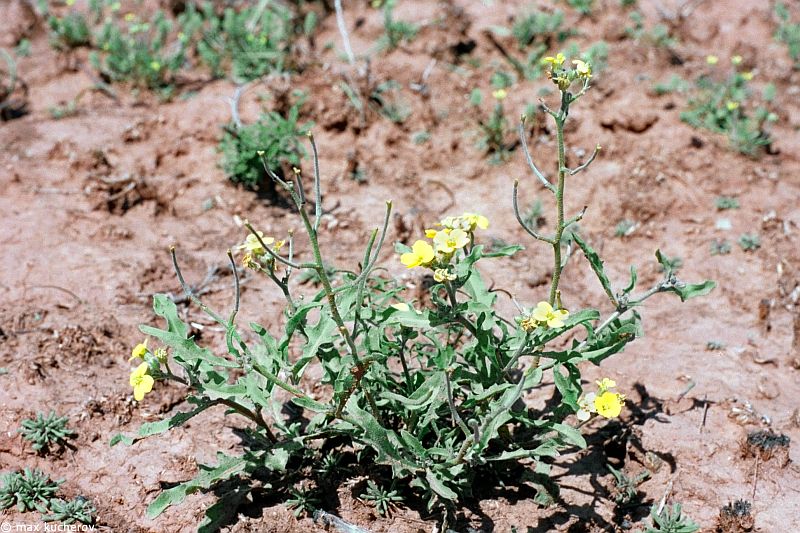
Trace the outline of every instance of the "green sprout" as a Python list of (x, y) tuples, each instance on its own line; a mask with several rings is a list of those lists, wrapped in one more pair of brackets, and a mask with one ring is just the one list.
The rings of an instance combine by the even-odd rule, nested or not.
[(710, 246), (710, 251), (711, 255), (726, 255), (730, 253), (732, 248), (730, 242), (724, 239), (714, 239)]
[(565, 0), (568, 4), (582, 15), (591, 15), (594, 4), (594, 0)]
[(717, 210), (739, 209), (740, 205), (738, 199), (734, 197), (724, 196), (718, 196), (715, 200), (715, 205)]
[(384, 34), (379, 44), (380, 48), (385, 48), (389, 50), (394, 50), (401, 44), (411, 42), (416, 36), (419, 30), (415, 24), (404, 21), (399, 21), (394, 18), (394, 10), (398, 0), (388, 0), (383, 4), (384, 20)]
[(49, 505), (51, 514), (41, 516), (42, 520), (46, 522), (58, 521), (67, 525), (78, 522), (89, 525), (94, 523), (97, 511), (91, 500), (82, 497), (78, 497), (74, 499), (67, 501), (57, 498), (50, 500)]
[(362, 497), (365, 500), (371, 501), (374, 507), (379, 514), (383, 516), (388, 515), (392, 507), (398, 502), (402, 501), (403, 497), (399, 494), (397, 490), (391, 489), (385, 489), (369, 479), (366, 490)]
[(615, 227), (614, 233), (616, 237), (620, 238), (629, 236), (633, 234), (636, 229), (638, 225), (633, 220), (624, 219), (619, 221)]
[(286, 500), (286, 504), (290, 507), (294, 509), (293, 513), (295, 517), (299, 517), (304, 514), (311, 515), (315, 509), (318, 509), (321, 503), (314, 490), (301, 488), (299, 489), (290, 489), (291, 497)]
[(615, 478), (614, 497), (617, 504), (626, 505), (638, 499), (638, 486), (650, 477), (650, 471), (644, 470), (635, 476), (629, 476), (622, 471), (615, 469), (610, 465), (606, 465)]
[(761, 247), (761, 240), (758, 234), (753, 233), (751, 234), (745, 234), (741, 235), (737, 242), (743, 251), (748, 252), (755, 251)]
[(658, 505), (652, 505), (650, 516), (653, 524), (645, 529), (645, 533), (694, 533), (701, 528), (688, 517), (683, 515), (681, 505), (677, 503), (671, 509), (667, 505), (659, 514), (658, 509)]
[(33, 443), (32, 448), (38, 452), (48, 453), (53, 451), (54, 446), (63, 449), (66, 445), (68, 439), (76, 435), (75, 432), (67, 427), (68, 417), (60, 417), (56, 416), (55, 412), (51, 411), (47, 416), (42, 413), (37, 413), (36, 419), (26, 419), (21, 422), (22, 426), (19, 431), (25, 439)]
[(91, 45), (91, 30), (85, 16), (81, 13), (74, 11), (70, 11), (65, 17), (58, 17), (51, 15), (48, 19), (48, 23), (50, 30), (50, 42), (52, 47), (61, 50), (66, 50)]
[(14, 472), (3, 475), (0, 479), (3, 483), (0, 487), (0, 510), (7, 509), (15, 506), (19, 512), (31, 511), (36, 510), (45, 513), (50, 501), (55, 495), (63, 480), (54, 481), (46, 474), (37, 469), (33, 470), (27, 467), (22, 471)]
[(774, 36), (777, 41), (786, 44), (790, 58), (795, 62), (795, 68), (800, 67), (800, 23), (792, 21), (789, 10), (784, 3), (778, 2), (775, 6), (775, 13), (779, 21), (779, 24)]
[(479, 148), (483, 149), (489, 157), (490, 164), (501, 164), (509, 159), (511, 152), (511, 144), (506, 140), (510, 133), (508, 120), (505, 115), (503, 101), (506, 97), (507, 93), (504, 89), (499, 89), (493, 92), (495, 102), (492, 113), (485, 119), (478, 122), (480, 129), (480, 136), (478, 142)]

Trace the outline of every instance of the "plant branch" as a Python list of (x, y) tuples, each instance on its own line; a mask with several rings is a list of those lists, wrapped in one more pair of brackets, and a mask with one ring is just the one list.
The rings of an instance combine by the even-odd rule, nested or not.
[(556, 192), (555, 186), (546, 178), (536, 166), (528, 149), (524, 126), (527, 117), (523, 115), (518, 126), (519, 139), (522, 146), (525, 157), (529, 167), (545, 188), (554, 193)]

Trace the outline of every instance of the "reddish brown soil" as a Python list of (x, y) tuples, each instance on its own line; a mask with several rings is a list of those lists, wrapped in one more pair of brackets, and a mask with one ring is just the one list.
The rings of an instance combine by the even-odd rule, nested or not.
[[(569, 181), (568, 211), (590, 206), (581, 228), (605, 258), (610, 277), (618, 285), (625, 282), (629, 263), (639, 265), (642, 288), (659, 279), (652, 253), (657, 248), (685, 260), (679, 276), (688, 280), (714, 279), (720, 285), (711, 295), (683, 304), (668, 295), (650, 300), (643, 311), (646, 335), (586, 377), (612, 376), (630, 400), (620, 423), (593, 422), (589, 427), (590, 450), (562, 457), (558, 464), (563, 502), (549, 509), (538, 508), (526, 494), (509, 489), (463, 508), (459, 530), (613, 531), (623, 527), (611, 498), (612, 479), (604, 465), (608, 460), (634, 474), (657, 455), (665, 464), (640, 486), (645, 502), (681, 502), (689, 515), (711, 532), (721, 506), (738, 498), (752, 501), (757, 531), (782, 532), (800, 528), (799, 418), (800, 317), (797, 305), (800, 258), (799, 72), (793, 71), (784, 47), (774, 42), (770, 1), (707, 0), (686, 20), (673, 22), (680, 43), (674, 54), (623, 38), (627, 17), (614, 0), (598, 0), (595, 16), (583, 19), (567, 8), (568, 20), (579, 25), (581, 45), (603, 39), (610, 44), (609, 65), (574, 112), (567, 143), (579, 149), (601, 144), (604, 151), (589, 171)], [(216, 451), (235, 450), (240, 444), (232, 429), (240, 423), (213, 411), (170, 433), (128, 447), (108, 447), (109, 438), (181, 406), (180, 389), (161, 385), (140, 404), (133, 402), (127, 381), (129, 348), (141, 339), (136, 325), (153, 321), (149, 300), (154, 292), (180, 293), (166, 250), (176, 243), (188, 280), (200, 281), (212, 267), (225, 267), (225, 250), (244, 238), (237, 220), (247, 218), (269, 233), (281, 236), (298, 223), (289, 213), (229, 184), (217, 164), (216, 145), (234, 86), (224, 81), (205, 84), (193, 95), (160, 105), (149, 94), (136, 98), (118, 86), (119, 103), (97, 92), (82, 98), (77, 116), (55, 121), (47, 111), (91, 85), (82, 55), (66, 58), (50, 49), (45, 32), (9, 16), (2, 21), (32, 39), (32, 55), (19, 61), (19, 72), (29, 87), (29, 115), (0, 124), (0, 244), (0, 369), (0, 471), (36, 465), (64, 482), (64, 494), (90, 497), (99, 508), (99, 523), (114, 531), (191, 531), (215, 495), (196, 493), (152, 522), (143, 511), (163, 484), (190, 479), (199, 463), (213, 462)], [(367, 230), (379, 223), (384, 199), (393, 198), (398, 217), (391, 240), (413, 237), (441, 215), (477, 210), (491, 218), (489, 236), (529, 247), (488, 274), (526, 304), (544, 298), (549, 251), (528, 240), (511, 215), (511, 182), (521, 177), (523, 205), (544, 194), (530, 176), (518, 149), (506, 166), (490, 166), (474, 145), (477, 116), (466, 98), (475, 85), (488, 94), (492, 66), (508, 69), (484, 32), (526, 7), (527, 2), (402, 2), (395, 16), (426, 24), (415, 42), (371, 61), (375, 80), (397, 79), (414, 114), (401, 127), (372, 116), (361, 132), (336, 81), (346, 68), (326, 43), (340, 43), (333, 16), (325, 18), (310, 57), (319, 60), (290, 84), (309, 93), (305, 116), (315, 121), (329, 214), (323, 245), (333, 263), (355, 265)], [(654, 96), (649, 87), (673, 73), (693, 79), (711, 52), (726, 61), (740, 53), (760, 83), (776, 83), (780, 120), (773, 128), (773, 153), (755, 161), (728, 150), (724, 139), (691, 128), (678, 120), (683, 96)], [(21, 420), (51, 409), (68, 416), (79, 434), (74, 449), (55, 459), (38, 457), (16, 432)], [(371, 531), (432, 531), (437, 520), (401, 507), (391, 518), (378, 518), (343, 485), (334, 514)], [(246, 507), (232, 531), (312, 531), (319, 527), (273, 501)], [(566, 307), (609, 307), (587, 264), (576, 255), (566, 272), (562, 288)], [(743, 455), (746, 432), (767, 426), (792, 438), (788, 465)], [(242, 320), (268, 323), (278, 316), (280, 297), (261, 279), (246, 280)], [(349, 27), (364, 19), (352, 37), (357, 53), (370, 50), (382, 31), (379, 12), (345, 2)], [(245, 121), (258, 116), (258, 94), (279, 94), (290, 88), (284, 80), (270, 79), (252, 86), (240, 105)], [(730, 255), (710, 256), (709, 246), (714, 237), (734, 241), (744, 232), (759, 232), (763, 247), (748, 254), (735, 245)], [(510, 117), (520, 113), (548, 80), (515, 85), (505, 105)], [(221, 308), (231, 303), (230, 275), (214, 276), (205, 299)], [(554, 164), (552, 131), (542, 129), (531, 148), (547, 169)], [(454, 70), (452, 46), (474, 38), (480, 69), (463, 62)], [(407, 88), (418, 81), (433, 56), (437, 58), (425, 97)], [(614, 238), (614, 225), (624, 217), (641, 223), (630, 238)], [(737, 196), (742, 209), (720, 213), (713, 208), (717, 195)], [(387, 247), (384, 263), (392, 274), (407, 275)], [(34, 522), (39, 515), (6, 513), (1, 521)], [(421, 129), (432, 133), (431, 142), (417, 147), (410, 136)], [(366, 175), (366, 185), (348, 179), (353, 160)], [(648, 26), (661, 17), (650, 2), (642, 2)], [(190, 320), (211, 326), (197, 309), (187, 309)], [(731, 219), (732, 231), (714, 229), (720, 217)], [(634, 524), (648, 512), (645, 505), (630, 512)], [(707, 351), (709, 340), (724, 343), (723, 351)], [(677, 3), (663, 2), (668, 16)]]

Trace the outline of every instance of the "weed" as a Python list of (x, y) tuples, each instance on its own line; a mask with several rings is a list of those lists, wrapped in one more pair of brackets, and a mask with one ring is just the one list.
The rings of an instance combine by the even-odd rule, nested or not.
[(25, 439), (33, 443), (32, 446), (35, 451), (45, 453), (53, 452), (55, 448), (63, 449), (67, 443), (68, 439), (76, 435), (75, 432), (67, 427), (68, 417), (60, 417), (56, 416), (55, 412), (51, 411), (47, 416), (42, 413), (38, 413), (35, 419), (26, 419), (21, 422), (22, 426), (19, 431)]
[(22, 471), (14, 472), (3, 475), (0, 479), (3, 483), (0, 487), (0, 510), (7, 509), (15, 506), (19, 512), (37, 510), (42, 513), (46, 512), (49, 502), (55, 495), (62, 481), (54, 481), (46, 474), (37, 469), (33, 470), (27, 467)]
[[(734, 72), (721, 82), (708, 75), (704, 75), (697, 79), (694, 90), (687, 104), (688, 109), (681, 113), (681, 120), (697, 128), (703, 128), (713, 132), (726, 135), (732, 148), (748, 156), (757, 156), (763, 148), (772, 142), (765, 128), (766, 124), (777, 120), (777, 116), (762, 105), (752, 110), (748, 110), (752, 92), (749, 87), (749, 82), (754, 75), (750, 72), (741, 72), (737, 70), (738, 62), (734, 62)], [(768, 97), (775, 95), (768, 90), (763, 96)], [(763, 98), (766, 104), (772, 98)]]
[(58, 521), (66, 525), (72, 524), (79, 522), (83, 524), (90, 525), (94, 523), (97, 511), (91, 500), (81, 497), (67, 501), (57, 498), (50, 500), (49, 504), (50, 514), (42, 516), (42, 520), (46, 522)]
[(415, 24), (408, 22), (395, 20), (394, 15), (394, 10), (396, 6), (397, 0), (388, 0), (383, 4), (384, 22), (384, 34), (379, 44), (380, 48), (385, 48), (389, 50), (394, 50), (401, 44), (411, 42), (416, 36), (419, 30)]
[(567, 4), (569, 5), (579, 13), (582, 15), (591, 15), (594, 4), (594, 0), (566, 0)]
[(320, 501), (315, 490), (311, 489), (299, 488), (301, 489), (293, 489), (290, 491), (291, 497), (285, 501), (288, 506), (294, 509), (294, 516), (299, 517), (304, 514), (308, 515), (312, 515), (315, 509), (318, 509), (320, 505)]
[(724, 239), (714, 239), (710, 246), (710, 251), (711, 255), (726, 255), (730, 253), (732, 248), (730, 242)]
[(673, 73), (669, 80), (665, 82), (656, 83), (653, 88), (654, 92), (658, 95), (662, 95), (674, 93), (686, 93), (690, 88), (690, 84), (678, 75)]
[(380, 487), (370, 479), (367, 484), (367, 488), (365, 492), (362, 496), (363, 499), (372, 502), (375, 509), (380, 515), (384, 516), (390, 513), (391, 508), (398, 502), (402, 501), (403, 497), (399, 494), (397, 490)]
[(669, 33), (669, 29), (664, 24), (657, 24), (649, 29), (645, 26), (643, 15), (637, 11), (632, 11), (629, 17), (634, 25), (626, 28), (626, 34), (635, 41), (657, 47), (669, 49), (674, 47), (678, 44), (676, 39)]
[(744, 234), (739, 237), (738, 243), (742, 250), (746, 252), (755, 251), (761, 247), (761, 243), (760, 236), (754, 233), (752, 234)]
[(262, 162), (262, 156), (272, 172), (282, 173), (282, 164), (298, 167), (305, 151), (300, 141), (310, 130), (312, 123), (299, 124), (300, 104), (294, 104), (285, 117), (274, 111), (263, 113), (256, 123), (237, 127), (233, 125), (225, 128), (219, 147), (222, 157), (222, 167), (230, 180), (254, 189), (264, 184), (268, 177), (267, 171)]
[(632, 235), (638, 226), (636, 222), (627, 219), (623, 219), (616, 224), (614, 232), (615, 236), (620, 238), (625, 237)]
[(778, 28), (775, 33), (774, 36), (777, 41), (784, 43), (787, 47), (790, 58), (795, 62), (795, 68), (800, 67), (800, 23), (792, 21), (789, 9), (781, 1), (775, 4), (775, 13), (779, 21)]
[(427, 131), (419, 131), (414, 133), (411, 138), (412, 142), (417, 145), (421, 145), (427, 143), (432, 138), (431, 134)]
[(701, 528), (688, 517), (683, 515), (681, 505), (677, 503), (671, 508), (666, 505), (659, 515), (657, 511), (657, 505), (652, 505), (650, 516), (653, 524), (645, 529), (645, 533), (694, 533)]
[(715, 200), (715, 206), (717, 210), (739, 209), (740, 205), (738, 199), (734, 197), (724, 196), (718, 196)]
[(23, 37), (18, 43), (14, 49), (14, 54), (18, 57), (26, 57), (30, 55), (31, 49), (31, 44), (29, 39)]
[(511, 146), (507, 140), (509, 133), (509, 122), (505, 115), (504, 107), (502, 103), (506, 96), (506, 91), (503, 89), (499, 89), (493, 92), (495, 103), (492, 111), (486, 119), (479, 120), (480, 134), (478, 142), (479, 148), (483, 149), (489, 157), (490, 164), (501, 164), (508, 160), (511, 153)]
[(660, 272), (676, 272), (682, 267), (683, 263), (683, 259), (677, 256), (673, 257), (664, 256), (663, 254), (658, 266)]
[(47, 19), (50, 30), (50, 42), (52, 47), (61, 50), (66, 50), (91, 45), (91, 31), (87, 19), (82, 13), (75, 11), (70, 11), (66, 16), (62, 17), (51, 15)]
[(400, 84), (393, 80), (388, 81), (378, 84), (370, 95), (370, 101), (377, 105), (379, 114), (396, 124), (401, 124), (405, 122), (411, 114), (411, 110), (406, 103), (402, 101), (398, 95)]
[(607, 465), (615, 479), (614, 496), (615, 502), (620, 505), (625, 505), (638, 500), (638, 486), (643, 482), (650, 477), (650, 471), (644, 470), (635, 476), (631, 477), (623, 472), (612, 467), (611, 465)]

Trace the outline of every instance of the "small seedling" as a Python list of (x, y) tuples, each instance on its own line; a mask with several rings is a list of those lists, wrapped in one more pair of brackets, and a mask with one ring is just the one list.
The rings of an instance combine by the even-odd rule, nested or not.
[(775, 6), (775, 13), (779, 21), (778, 28), (774, 36), (776, 40), (785, 44), (787, 48), (790, 58), (795, 62), (795, 69), (800, 65), (800, 23), (793, 22), (788, 8), (782, 2), (778, 2)]
[(403, 497), (399, 494), (397, 490), (391, 489), (391, 490), (380, 487), (373, 481), (369, 479), (366, 491), (362, 496), (363, 499), (372, 502), (374, 507), (379, 514), (383, 516), (389, 514), (392, 507), (398, 502), (402, 501)]
[(637, 224), (633, 221), (626, 219), (622, 219), (615, 227), (615, 236), (620, 238), (630, 236), (637, 229)]
[(418, 131), (413, 134), (411, 138), (412, 142), (417, 145), (421, 145), (427, 143), (431, 138), (431, 134), (427, 131)]
[(715, 340), (711, 340), (706, 343), (706, 350), (711, 351), (720, 351), (725, 349), (725, 345), (723, 342)]
[(290, 507), (294, 509), (293, 513), (295, 517), (299, 517), (304, 514), (311, 515), (315, 509), (319, 508), (321, 502), (316, 495), (315, 490), (301, 488), (290, 490), (291, 497), (286, 500), (286, 504)]
[(63, 17), (58, 17), (51, 15), (48, 19), (48, 24), (50, 28), (50, 42), (52, 47), (62, 51), (91, 45), (91, 31), (88, 23), (83, 13), (72, 11)]
[(401, 44), (411, 42), (416, 36), (419, 30), (416, 24), (404, 21), (399, 21), (394, 18), (394, 10), (396, 6), (397, 0), (387, 0), (383, 6), (384, 18), (384, 34), (379, 43), (379, 47), (394, 51)]
[(638, 486), (651, 476), (649, 470), (644, 470), (635, 476), (631, 477), (626, 474), (622, 471), (615, 469), (611, 465), (607, 465), (615, 479), (614, 496), (615, 502), (621, 505), (625, 505), (637, 500), (639, 496), (638, 493)]
[(499, 89), (493, 92), (493, 96), (495, 100), (494, 108), (490, 115), (485, 120), (479, 120), (480, 134), (478, 142), (478, 146), (485, 151), (489, 158), (490, 164), (500, 164), (508, 160), (511, 153), (511, 145), (507, 142), (507, 138), (510, 132), (508, 119), (506, 117), (503, 102), (507, 94), (504, 89)]
[(31, 44), (28, 38), (22, 38), (14, 49), (14, 54), (18, 57), (26, 57), (30, 55), (31, 49)]
[(694, 533), (699, 531), (700, 527), (688, 517), (682, 514), (681, 504), (676, 503), (670, 510), (669, 506), (664, 507), (660, 514), (657, 511), (658, 505), (652, 505), (650, 516), (653, 524), (645, 529), (645, 533)]
[(54, 448), (63, 449), (67, 444), (67, 440), (77, 434), (67, 427), (68, 417), (60, 417), (56, 416), (55, 412), (51, 411), (47, 416), (42, 413), (38, 413), (35, 419), (27, 419), (22, 421), (22, 426), (19, 431), (25, 439), (33, 443), (32, 446), (35, 451), (45, 453), (54, 452)]
[(3, 483), (0, 487), (0, 510), (7, 509), (15, 505), (19, 512), (37, 510), (42, 513), (46, 512), (48, 503), (55, 495), (63, 480), (54, 481), (46, 474), (37, 469), (33, 470), (27, 467), (22, 471), (14, 472), (3, 475), (0, 479)]
[(722, 196), (718, 196), (715, 200), (715, 205), (718, 211), (719, 210), (738, 209), (740, 206), (738, 199), (734, 197)]
[(95, 507), (91, 501), (82, 497), (78, 497), (74, 499), (67, 501), (57, 498), (50, 500), (49, 505), (51, 514), (41, 516), (44, 522), (49, 522), (58, 521), (66, 525), (72, 524), (79, 522), (83, 524), (90, 525), (94, 523), (97, 511)]
[(683, 93), (689, 90), (690, 84), (678, 75), (676, 74), (672, 74), (668, 81), (655, 84), (653, 88), (654, 92), (658, 95), (662, 95), (676, 93)]
[(744, 234), (739, 237), (738, 243), (744, 252), (748, 252), (758, 250), (761, 246), (761, 242), (760, 238), (758, 234)]
[(730, 242), (724, 239), (714, 239), (710, 246), (710, 251), (711, 255), (726, 255), (730, 253), (732, 248)]
[(594, 0), (566, 0), (568, 4), (582, 15), (591, 15), (594, 4)]
[(678, 44), (676, 39), (669, 33), (669, 28), (662, 24), (657, 24), (650, 29), (647, 29), (644, 23), (644, 17), (639, 11), (632, 11), (629, 16), (633, 24), (633, 27), (627, 27), (625, 31), (629, 37), (638, 42), (659, 48), (664, 48), (668, 49), (673, 48)]

